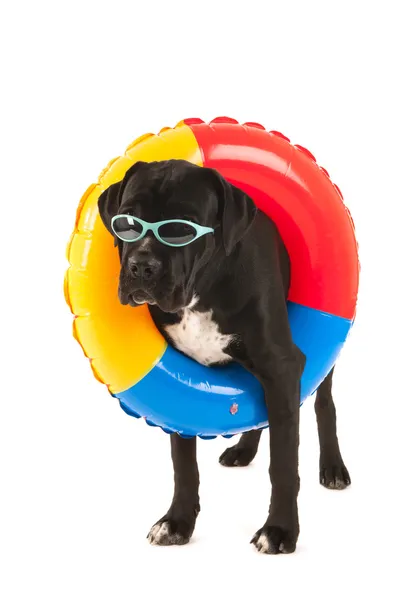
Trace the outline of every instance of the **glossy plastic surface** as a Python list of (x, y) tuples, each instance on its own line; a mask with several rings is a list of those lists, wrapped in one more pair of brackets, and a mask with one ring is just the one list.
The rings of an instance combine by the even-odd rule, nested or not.
[(190, 129), (184, 125), (173, 129), (167, 129), (158, 135), (146, 134), (131, 144), (123, 156), (111, 161), (101, 174), (97, 183), (90, 186), (82, 198), (77, 211), (76, 224), (67, 251), (67, 257), (70, 263), (65, 280), (65, 297), (75, 317), (73, 331), (90, 362), (94, 375), (114, 392), (129, 388), (147, 374), (160, 359), (166, 349), (167, 344), (152, 322), (147, 306), (142, 306), (134, 309), (120, 304), (118, 297), (119, 257), (111, 236), (106, 230), (98, 214), (97, 200), (101, 192), (113, 183), (122, 179), (125, 173), (135, 162), (167, 159), (172, 157), (185, 159), (202, 166), (200, 150)]
[(132, 308), (120, 305), (117, 294), (119, 265), (117, 252), (98, 215), (97, 201), (101, 191), (122, 178), (127, 169), (138, 160), (147, 161), (181, 157), (196, 164), (215, 168), (230, 181), (251, 195), (260, 208), (269, 214), (277, 224), (289, 252), (292, 264), (292, 279), (288, 310), (294, 340), (308, 357), (301, 384), (302, 401), (313, 392), (332, 367), (345, 340), (355, 314), (358, 283), (358, 257), (353, 225), (338, 188), (330, 180), (326, 170), (318, 167), (312, 154), (302, 146), (293, 146), (280, 132), (268, 132), (258, 123), (239, 124), (233, 119), (219, 117), (207, 125), (199, 119), (188, 119), (178, 124), (175, 129), (164, 128), (158, 136), (147, 134), (135, 141), (122, 157), (113, 160), (101, 174), (98, 183), (89, 187), (78, 206), (76, 226), (68, 248), (69, 269), (65, 281), (65, 296), (74, 316), (74, 334), (89, 359), (95, 376), (106, 385), (128, 414), (145, 417), (148, 423), (185, 436), (197, 435), (206, 438), (221, 434), (226, 436), (269, 424), (259, 382), (237, 365), (217, 368), (204, 367), (169, 347), (156, 329), (146, 307)]
[(214, 120), (210, 124), (186, 122), (191, 128), (202, 151), (203, 165), (217, 170), (229, 181), (248, 193), (260, 208), (266, 212), (276, 223), (291, 258), (292, 272), (289, 300), (303, 305), (350, 319), (354, 318), (357, 294), (359, 269), (353, 224), (337, 187), (333, 185), (325, 171), (320, 169), (311, 153), (300, 145), (294, 146), (278, 132), (270, 133), (255, 124), (240, 125), (222, 117)]
[[(132, 416), (144, 416), (149, 424), (157, 425), (170, 432), (176, 431), (184, 435), (205, 437), (238, 433), (257, 427), (265, 427), (268, 423), (268, 416), (261, 387), (257, 379), (236, 364), (215, 368), (204, 367), (169, 346), (162, 358), (149, 375), (127, 391), (117, 394), (123, 409)], [(321, 373), (328, 373), (332, 367), (351, 327), (352, 321), (288, 302), (288, 310), (292, 333), (295, 342), (307, 356), (307, 361), (301, 382), (301, 401), (314, 392), (321, 380)]]

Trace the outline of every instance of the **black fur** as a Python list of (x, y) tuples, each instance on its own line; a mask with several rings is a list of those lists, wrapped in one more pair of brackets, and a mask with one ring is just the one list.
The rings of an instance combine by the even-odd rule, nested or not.
[[(122, 182), (113, 185), (100, 195), (99, 206), (101, 218), (109, 231), (112, 216), (119, 213), (128, 213), (152, 222), (170, 218), (182, 218), (215, 228), (215, 234), (205, 236), (182, 248), (171, 248), (160, 243), (150, 234), (145, 248), (139, 243), (128, 244), (117, 239), (121, 262), (119, 296), (122, 303), (134, 306), (147, 300), (154, 321), (170, 342), (163, 328), (180, 320), (181, 310), (189, 304), (195, 292), (199, 299), (196, 310), (211, 311), (222, 333), (236, 335), (225, 352), (257, 377), (264, 388), (270, 423), (270, 473), (272, 492), (268, 516), (265, 523), (251, 540), (258, 549), (270, 553), (295, 551), (299, 530), (297, 499), (299, 488), (298, 463), (300, 381), (306, 358), (293, 342), (288, 321), (286, 302), (290, 280), (290, 261), (283, 243), (273, 222), (263, 212), (258, 211), (250, 198), (211, 169), (197, 167), (185, 161), (171, 160), (151, 163), (136, 163), (126, 174)], [(166, 523), (158, 544), (187, 543), (191, 537), (200, 508), (198, 494), (199, 480), (196, 458), (196, 439), (183, 439), (173, 434), (171, 441), (175, 480), (175, 492), (170, 509), (158, 523)], [(316, 407), (321, 453), (320, 482), (328, 488), (342, 489), (351, 482), (341, 457), (336, 434), (336, 415), (331, 393), (332, 377), (331, 372), (317, 391)], [(238, 443), (224, 452), (220, 458), (221, 464), (227, 466), (246, 466), (256, 455), (261, 432), (253, 431), (242, 435)], [(149, 278), (137, 277), (138, 262), (147, 265)], [(151, 542), (155, 540), (154, 531), (149, 534)]]

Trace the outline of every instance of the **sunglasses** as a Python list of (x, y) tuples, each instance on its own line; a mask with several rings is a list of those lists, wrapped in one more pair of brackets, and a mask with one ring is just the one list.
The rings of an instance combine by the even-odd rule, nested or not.
[(139, 218), (128, 215), (117, 215), (112, 218), (111, 225), (114, 234), (120, 239), (125, 242), (135, 242), (140, 240), (145, 236), (148, 231), (152, 231), (157, 240), (166, 245), (175, 247), (186, 246), (205, 234), (214, 232), (213, 228), (201, 226), (195, 223), (184, 220), (176, 219), (161, 221), (154, 223), (149, 223)]

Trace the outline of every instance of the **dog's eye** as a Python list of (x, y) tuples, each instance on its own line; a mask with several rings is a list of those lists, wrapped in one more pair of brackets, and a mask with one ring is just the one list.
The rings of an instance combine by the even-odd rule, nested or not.
[(191, 224), (179, 223), (167, 223), (160, 226), (158, 232), (163, 241), (173, 245), (179, 245), (188, 243), (194, 240), (197, 234), (196, 230)]
[(113, 228), (117, 236), (121, 239), (127, 241), (131, 241), (137, 239), (141, 234), (143, 230), (143, 226), (132, 217), (130, 216), (123, 216), (116, 218), (113, 224)]

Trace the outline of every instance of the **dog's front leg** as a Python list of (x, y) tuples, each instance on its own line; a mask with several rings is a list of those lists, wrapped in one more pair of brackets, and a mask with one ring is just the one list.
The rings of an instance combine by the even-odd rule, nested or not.
[(261, 315), (262, 319), (253, 319), (250, 327), (243, 328), (241, 338), (246, 351), (247, 359), (239, 360), (245, 368), (255, 375), (263, 386), (268, 413), (270, 436), (270, 460), (271, 498), (268, 517), (263, 527), (256, 532), (251, 541), (260, 552), (272, 554), (293, 552), (296, 547), (299, 530), (297, 499), (299, 488), (298, 461), (300, 390), (300, 380), (305, 364), (305, 356), (293, 342), (287, 315), (286, 302), (277, 285), (271, 292), (276, 289), (276, 297), (270, 298), (274, 311), (257, 310), (257, 305), (253, 309), (253, 315)]
[(185, 439), (174, 433), (170, 436), (171, 444), (171, 452), (174, 470), (174, 496), (170, 507), (166, 514), (152, 527), (148, 535), (150, 543), (156, 545), (179, 545), (188, 543), (193, 533), (197, 516), (200, 510), (198, 490), (199, 490), (199, 475), (196, 456), (196, 438)]
[(251, 541), (260, 552), (272, 554), (294, 552), (299, 532), (297, 501), (299, 486), (298, 463), (299, 429), (300, 381), (305, 362), (303, 354), (292, 344), (289, 348), (273, 347), (272, 353), (260, 354), (253, 360), (252, 371), (263, 385), (268, 412), (270, 429), (270, 460), (271, 498), (268, 518), (263, 527), (256, 532)]

